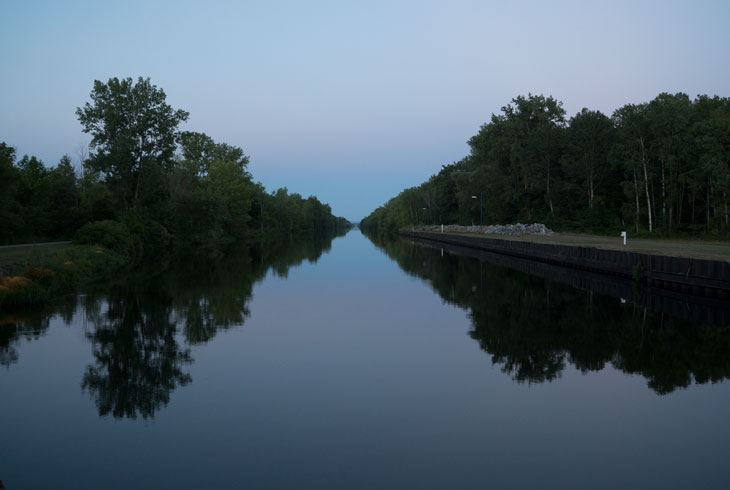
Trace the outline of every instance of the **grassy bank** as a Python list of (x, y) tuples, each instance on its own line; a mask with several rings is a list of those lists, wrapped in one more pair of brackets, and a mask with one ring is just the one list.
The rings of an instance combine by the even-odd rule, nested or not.
[(446, 234), (469, 236), (477, 236), (486, 238), (583, 247), (591, 247), (609, 250), (617, 250), (647, 254), (724, 261), (730, 261), (730, 244), (726, 241), (692, 240), (662, 239), (658, 238), (634, 238), (630, 234), (625, 247), (620, 237), (610, 237), (594, 235), (573, 233), (556, 233), (552, 235), (504, 235), (452, 232)]
[(110, 250), (96, 246), (68, 244), (46, 246), (16, 247), (0, 249), (0, 311), (14, 306), (37, 303), (71, 291), (79, 285), (93, 281), (108, 275), (119, 269), (128, 263), (128, 259)]

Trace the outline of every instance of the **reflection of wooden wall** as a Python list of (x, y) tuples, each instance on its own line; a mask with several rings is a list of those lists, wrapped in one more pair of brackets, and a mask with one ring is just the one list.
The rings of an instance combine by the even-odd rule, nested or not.
[[(646, 307), (650, 310), (700, 322), (726, 326), (730, 325), (730, 265), (724, 262), (659, 256), (582, 247), (574, 247), (476, 237), (470, 237), (421, 232), (401, 232), (402, 235), (420, 243), (463, 255), (472, 256), (496, 265), (505, 266), (531, 274), (568, 284), (574, 287), (623, 299)], [(639, 263), (643, 269), (644, 288), (633, 281)]]

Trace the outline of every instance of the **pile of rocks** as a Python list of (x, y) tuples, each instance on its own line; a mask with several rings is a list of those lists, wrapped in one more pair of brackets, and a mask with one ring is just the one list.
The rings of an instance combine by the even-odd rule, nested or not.
[[(555, 233), (542, 223), (524, 224), (519, 223), (507, 225), (471, 226), (449, 225), (443, 225), (443, 232), (460, 232), (505, 235), (552, 235)], [(417, 231), (440, 232), (442, 227), (439, 225), (415, 226), (413, 229)]]
[(525, 224), (518, 223), (513, 225), (493, 225), (485, 227), (483, 233), (488, 234), (511, 235), (552, 235), (555, 233), (545, 225), (541, 223)]

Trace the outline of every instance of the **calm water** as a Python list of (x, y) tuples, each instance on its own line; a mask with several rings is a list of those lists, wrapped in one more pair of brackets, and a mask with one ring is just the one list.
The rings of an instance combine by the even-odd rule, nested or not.
[(9, 489), (316, 488), (472, 489), (493, 488), (726, 488), (730, 479), (730, 335), (727, 326), (698, 323), (534, 275), (399, 240), (375, 244), (355, 230), (331, 242), (304, 240), (294, 245), (243, 251), (229, 261), (213, 264), (190, 261), (183, 266), (140, 271), (48, 307), (4, 318), (0, 331), (0, 478)]

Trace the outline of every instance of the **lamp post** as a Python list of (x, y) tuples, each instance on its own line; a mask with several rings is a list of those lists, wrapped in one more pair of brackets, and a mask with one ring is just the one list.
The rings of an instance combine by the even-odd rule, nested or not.
[[(480, 227), (483, 226), (483, 194), (481, 191), (479, 195), (480, 203)], [(472, 199), (476, 199), (478, 197), (475, 195), (471, 195)]]
[[(420, 224), (419, 215), (419, 209), (417, 208), (415, 208), (416, 216), (416, 225), (418, 225)], [(420, 208), (423, 210), (426, 211), (427, 208), (425, 207)], [(426, 217), (426, 214), (424, 211), (423, 216), (424, 214), (424, 221)]]

